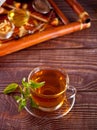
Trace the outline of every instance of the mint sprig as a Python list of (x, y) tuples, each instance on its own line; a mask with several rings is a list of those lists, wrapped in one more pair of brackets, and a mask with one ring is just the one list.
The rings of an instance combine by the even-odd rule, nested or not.
[(8, 94), (15, 91), (18, 87), (18, 84), (16, 83), (12, 83), (8, 85), (4, 90), (4, 94)]
[(18, 109), (19, 109), (20, 112), (27, 104), (27, 101), (30, 100), (31, 106), (34, 107), (38, 107), (38, 105), (33, 101), (32, 96), (31, 90), (34, 89), (36, 89), (42, 87), (45, 83), (46, 82), (42, 82), (38, 83), (32, 80), (31, 79), (28, 83), (26, 80), (26, 78), (24, 78), (22, 79), (22, 83), (21, 87), (20, 85), (16, 83), (12, 83), (7, 86), (4, 90), (4, 94), (9, 94), (17, 90), (15, 89), (19, 89), (18, 90), (20, 94), (20, 95), (15, 96), (15, 98), (17, 102), (19, 105)]

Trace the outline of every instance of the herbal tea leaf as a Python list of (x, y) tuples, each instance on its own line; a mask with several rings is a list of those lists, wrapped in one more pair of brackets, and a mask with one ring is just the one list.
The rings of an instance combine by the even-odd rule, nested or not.
[(25, 97), (29, 97), (30, 93), (30, 89), (28, 88), (27, 87), (23, 93), (24, 98)]
[(21, 99), (19, 102), (19, 111), (21, 111), (26, 105), (26, 99), (22, 98)]
[(21, 98), (20, 96), (14, 96), (14, 97), (18, 104), (20, 102)]
[(27, 80), (24, 78), (22, 80), (22, 85), (25, 87), (29, 87), (29, 83), (25, 81)]
[(38, 108), (38, 105), (34, 102), (32, 98), (30, 98), (30, 103), (32, 107), (37, 108)]
[(30, 87), (34, 89), (36, 88), (40, 88), (40, 87), (44, 86), (45, 82), (42, 82), (38, 83), (32, 80), (30, 80), (29, 83)]
[(16, 90), (18, 86), (18, 84), (16, 83), (12, 83), (8, 85), (4, 90), (4, 94), (8, 94)]
[(32, 96), (31, 89), (39, 88), (43, 86), (45, 83), (46, 82), (42, 82), (38, 83), (32, 80), (31, 80), (28, 82), (26, 82), (26, 78), (23, 78), (22, 81), (22, 86), (16, 83), (12, 83), (7, 86), (4, 90), (4, 94), (8, 94), (14, 91), (18, 88), (19, 92), (20, 92), (21, 96), (15, 96), (15, 98), (17, 102), (19, 105), (19, 106), (18, 110), (21, 111), (27, 104), (27, 100), (30, 99), (31, 106), (35, 108), (36, 108), (39, 106), (33, 101)]

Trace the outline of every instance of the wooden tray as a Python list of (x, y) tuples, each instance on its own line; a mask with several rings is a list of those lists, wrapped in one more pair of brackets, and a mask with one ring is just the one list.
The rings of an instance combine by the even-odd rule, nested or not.
[[(0, 40), (0, 56), (3, 56), (17, 51), (31, 46), (45, 41), (51, 39), (67, 34), (74, 32), (79, 31), (86, 28), (89, 28), (91, 24), (90, 21), (89, 15), (88, 14), (80, 4), (75, 0), (66, 0), (66, 2), (67, 2), (69, 6), (71, 6), (74, 12), (77, 13), (78, 17), (78, 20), (74, 22), (70, 22), (66, 16), (62, 13), (53, 0), (48, 0), (51, 5), (53, 8), (53, 10), (57, 18), (59, 19), (60, 23), (59, 25), (55, 26), (52, 25), (48, 23), (43, 22), (45, 23), (43, 24), (48, 24), (47, 28), (46, 28), (42, 31), (37, 31), (33, 34), (29, 35), (25, 35), (25, 36), (20, 38), (16, 40), (13, 36), (9, 39), (4, 41)], [(48, 16), (44, 16), (47, 17), (48, 19)]]

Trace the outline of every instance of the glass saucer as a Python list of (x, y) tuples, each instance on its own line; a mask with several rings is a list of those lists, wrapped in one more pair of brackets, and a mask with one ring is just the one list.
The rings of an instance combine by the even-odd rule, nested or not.
[(46, 112), (41, 110), (37, 108), (33, 108), (30, 104), (30, 102), (28, 102), (26, 107), (25, 108), (28, 113), (33, 116), (36, 117), (44, 119), (57, 119), (62, 117), (68, 114), (72, 108), (75, 102), (75, 96), (72, 96), (74, 97), (67, 99), (69, 100), (64, 100), (64, 102), (62, 106), (61, 105), (61, 109), (60, 107), (59, 109), (52, 112)]

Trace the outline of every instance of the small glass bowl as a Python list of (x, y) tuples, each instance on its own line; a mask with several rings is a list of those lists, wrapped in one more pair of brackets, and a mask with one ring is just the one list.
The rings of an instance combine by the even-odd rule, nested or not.
[(0, 20), (0, 39), (2, 40), (10, 38), (14, 32), (15, 27), (13, 23), (12, 24), (9, 20), (3, 19), (5, 20)]

